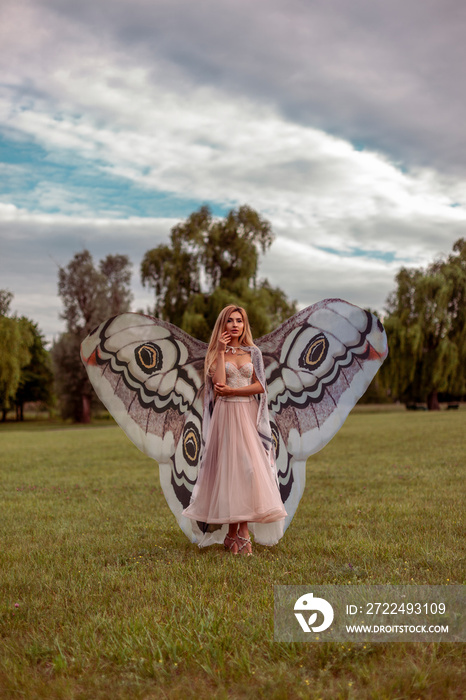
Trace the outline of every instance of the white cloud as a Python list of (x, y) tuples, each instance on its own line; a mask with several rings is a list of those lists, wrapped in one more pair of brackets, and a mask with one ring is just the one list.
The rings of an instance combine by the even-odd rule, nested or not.
[[(0, 206), (1, 234), (0, 287), (8, 288), (15, 293), (14, 308), (37, 321), (49, 340), (64, 327), (58, 316), (61, 306), (56, 293), (58, 266), (66, 264), (75, 252), (87, 247), (96, 261), (109, 253), (127, 253), (133, 262), (133, 280), (132, 287), (135, 298), (132, 309), (146, 309), (154, 304), (151, 291), (142, 288), (139, 279), (139, 266), (145, 251), (168, 239), (169, 232), (177, 219), (143, 219), (135, 217), (126, 220), (98, 219), (33, 214), (6, 206)], [(267, 277), (273, 285), (281, 287), (291, 299), (296, 299), (301, 308), (325, 297), (340, 297), (364, 307), (370, 307), (382, 311), (388, 294), (394, 287), (394, 277), (399, 267), (399, 262), (332, 254), (315, 246), (326, 244), (326, 239), (318, 240), (306, 236), (304, 230), (293, 239), (287, 235), (288, 231), (277, 228), (277, 238), (260, 265), (260, 276)], [(424, 250), (417, 250), (416, 264), (427, 262), (433, 258), (419, 259)], [(451, 248), (450, 244), (444, 247), (445, 253)], [(409, 230), (405, 236), (410, 240)]]
[[(136, 67), (147, 68), (153, 86), (171, 85), (179, 95), (200, 84), (236, 96), (246, 96), (258, 103), (272, 105), (286, 118), (304, 125), (317, 127), (387, 152), (407, 163), (464, 173), (464, 138), (463, 121), (465, 94), (462, 88), (466, 46), (463, 40), (466, 16), (463, 0), (432, 0), (422, 3), (393, 0), (389, 4), (367, 0), (328, 0), (324, 3), (306, 3), (299, 0), (229, 0), (194, 3), (189, 0), (82, 0), (78, 3), (64, 3), (60, 0), (18, 0), (7, 5), (3, 26), (8, 81), (29, 65), (31, 85), (40, 70), (45, 75), (60, 71), (66, 80), (84, 85), (80, 103), (92, 105), (94, 93), (86, 78), (107, 69), (109, 86), (124, 83), (125, 77), (111, 77), (111, 66), (117, 66), (122, 74)], [(108, 89), (106, 97), (112, 108), (112, 92)]]
[(125, 220), (95, 219), (48, 214), (35, 214), (6, 205), (0, 205), (0, 288), (7, 288), (14, 293), (13, 309), (37, 321), (49, 341), (65, 328), (59, 317), (61, 303), (57, 292), (58, 268), (67, 264), (74, 253), (86, 248), (90, 250), (96, 262), (110, 253), (128, 254), (133, 263), (132, 289), (134, 296), (133, 309), (145, 309), (153, 304), (153, 293), (142, 287), (139, 277), (139, 266), (145, 252), (166, 239), (172, 226), (178, 221), (174, 219), (152, 219), (130, 218)]
[[(379, 251), (401, 251), (400, 238), (409, 229), (412, 237), (407, 246), (406, 259), (411, 259), (417, 248), (424, 246), (426, 235), (433, 241), (428, 247), (429, 253), (443, 241), (445, 228), (450, 227), (453, 237), (466, 219), (465, 209), (451, 204), (465, 204), (462, 182), (427, 169), (404, 172), (380, 153), (355, 150), (348, 142), (318, 130), (285, 121), (269, 108), (259, 108), (251, 101), (237, 100), (212, 90), (194, 90), (182, 96), (162, 90), (159, 94), (138, 69), (134, 83), (128, 76), (113, 88), (112, 106), (126, 124), (115, 128), (115, 122), (99, 124), (97, 116), (108, 104), (107, 75), (97, 74), (88, 82), (94, 96), (94, 108), (78, 119), (61, 112), (60, 120), (47, 113), (23, 109), (21, 103), (7, 125), (13, 124), (50, 151), (77, 153), (103, 172), (128, 180), (150, 191), (166, 191), (181, 197), (230, 204), (249, 202), (282, 227), (287, 227), (292, 238), (309, 237), (316, 242), (324, 237), (330, 245), (348, 251), (355, 247)], [(43, 208), (55, 207), (79, 215), (91, 215), (90, 206), (76, 193), (67, 194), (66, 188), (44, 183), (31, 194)], [(68, 86), (62, 85), (64, 96), (71, 90), (72, 80)]]
[[(74, 3), (17, 1), (2, 9), (0, 51), (6, 59), (0, 98), (0, 127), (8, 137), (31, 141), (43, 147), (47, 165), (77, 170), (85, 181), (89, 171), (124, 181), (148, 193), (170, 193), (181, 199), (231, 205), (248, 203), (270, 219), (278, 236), (260, 271), (304, 305), (324, 296), (339, 296), (381, 309), (399, 264), (426, 264), (440, 251), (446, 252), (463, 232), (466, 216), (465, 177), (456, 157), (463, 123), (457, 124), (459, 81), (442, 81), (442, 55), (449, 66), (453, 61), (447, 50), (453, 26), (439, 16), (439, 2), (432, 0), (423, 11), (427, 42), (409, 31), (416, 13), (395, 0), (392, 9), (359, 0), (346, 6), (337, 0), (318, 6), (297, 2), (207, 2), (200, 5), (176, 0), (172, 3), (118, 0)], [(145, 250), (166, 239), (174, 219), (124, 217), (124, 202), (91, 196), (91, 188), (51, 179), (45, 171), (41, 181), (27, 187), (28, 163), (4, 166), (1, 172), (9, 188), (0, 194), (1, 286), (10, 286), (23, 310), (56, 309), (56, 270), (52, 258), (65, 265), (75, 251), (87, 245), (98, 258), (111, 252), (128, 252), (137, 266)], [(359, 137), (374, 150), (357, 150), (347, 139)], [(47, 334), (56, 332), (49, 311), (43, 311)], [(426, 74), (410, 59), (425, 58)], [(138, 301), (149, 298), (134, 282)], [(403, 167), (389, 153), (403, 153)], [(339, 256), (321, 249), (337, 249)], [(427, 43), (436, 36), (436, 47)]]
[(388, 294), (393, 288), (395, 275), (398, 268), (398, 264), (355, 257), (336, 256), (303, 243), (288, 240), (279, 236), (261, 266), (261, 273), (286, 290), (289, 297), (298, 301), (301, 308), (324, 298), (342, 298), (363, 307), (369, 307), (382, 311)]

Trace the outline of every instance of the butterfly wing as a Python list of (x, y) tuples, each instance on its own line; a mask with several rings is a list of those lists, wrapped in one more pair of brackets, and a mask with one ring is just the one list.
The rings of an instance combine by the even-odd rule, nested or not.
[(271, 333), (255, 342), (263, 353), (267, 384), (269, 412), (273, 437), (275, 444), (280, 492), (288, 514), (285, 527), (290, 523), (303, 493), (307, 458), (322, 448), (340, 428), (350, 411), (365, 391), (388, 353), (386, 336), (381, 322), (372, 314), (340, 299), (327, 299), (300, 311)]
[(171, 324), (141, 314), (127, 313), (106, 320), (84, 340), (81, 347), (81, 356), (92, 384), (98, 396), (136, 446), (159, 463), (160, 481), (168, 504), (183, 530), (191, 540), (196, 540), (196, 526), (180, 513), (188, 506), (197, 475), (202, 443), (203, 379), (204, 360), (207, 346)]

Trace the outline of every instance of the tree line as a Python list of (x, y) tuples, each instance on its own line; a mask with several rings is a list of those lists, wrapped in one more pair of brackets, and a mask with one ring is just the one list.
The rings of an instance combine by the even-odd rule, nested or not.
[(396, 289), (388, 296), (386, 314), (383, 320), (387, 332), (390, 354), (381, 371), (381, 381), (393, 399), (406, 403), (413, 402), (427, 402), (430, 410), (439, 408), (438, 396), (440, 392), (461, 398), (466, 392), (466, 238), (455, 242), (452, 252), (444, 259), (438, 259), (424, 269), (414, 268), (401, 268), (396, 277)]
[[(214, 218), (208, 207), (204, 206), (170, 230), (170, 245), (162, 244), (146, 252), (141, 263), (140, 273), (143, 285), (153, 290), (156, 299), (151, 314), (175, 324), (192, 335), (207, 342), (219, 311), (230, 302), (246, 307), (256, 338), (268, 332), (297, 311), (296, 302), (289, 300), (283, 290), (258, 277), (260, 255), (267, 251), (274, 238), (269, 222), (247, 205), (230, 211), (224, 219)], [(0, 289), (0, 406), (4, 420), (9, 409), (16, 408), (16, 419), (22, 419), (24, 402), (37, 400), (51, 406), (57, 396), (62, 417), (88, 423), (93, 408), (99, 405), (80, 359), (79, 349), (82, 339), (105, 318), (128, 311), (131, 305), (131, 262), (126, 255), (108, 255), (96, 265), (88, 250), (75, 254), (66, 267), (59, 268), (58, 285), (66, 328), (48, 353), (42, 335), (34, 321), (10, 313), (12, 294)], [(466, 392), (466, 240), (460, 239), (454, 244), (452, 253), (424, 268), (401, 268), (396, 278), (396, 289), (389, 295), (383, 321), (388, 335), (390, 355), (367, 393), (370, 400), (427, 402), (430, 409), (438, 408), (439, 392), (461, 398)]]
[(11, 303), (13, 299), (13, 294), (7, 290), (0, 290), (0, 407), (3, 422), (6, 418), (7, 412), (13, 407), (16, 411), (16, 418), (22, 421), (24, 404), (29, 401), (40, 401), (47, 404), (52, 401), (53, 393), (53, 375), (49, 355), (45, 349), (44, 338), (35, 322), (23, 316), (19, 317), (11, 312)]

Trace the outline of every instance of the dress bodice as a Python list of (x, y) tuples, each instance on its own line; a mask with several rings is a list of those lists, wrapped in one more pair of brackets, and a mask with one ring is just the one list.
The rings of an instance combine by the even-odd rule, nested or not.
[(227, 361), (225, 364), (226, 378), (226, 384), (234, 389), (250, 385), (253, 372), (253, 364), (249, 362), (239, 367), (232, 363)]

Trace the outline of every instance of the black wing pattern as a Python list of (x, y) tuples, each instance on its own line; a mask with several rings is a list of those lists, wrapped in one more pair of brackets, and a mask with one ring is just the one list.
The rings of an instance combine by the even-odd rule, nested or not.
[(81, 355), (89, 376), (98, 396), (135, 445), (159, 463), (160, 481), (168, 504), (183, 530), (193, 542), (196, 538), (190, 520), (181, 515), (182, 509), (188, 506), (197, 475), (202, 445), (203, 379), (204, 360), (207, 345), (193, 338), (173, 325), (144, 315), (127, 313), (105, 321), (84, 340), (81, 347)]
[[(198, 541), (205, 527), (183, 516), (181, 511), (188, 505), (197, 476), (202, 451), (203, 373), (207, 345), (193, 338), (173, 325), (144, 315), (128, 313), (106, 320), (83, 341), (81, 354), (91, 381), (99, 397), (131, 440), (144, 452), (158, 461), (162, 488), (168, 504), (186, 535), (193, 541)], [(351, 409), (362, 395), (387, 355), (386, 336), (380, 321), (370, 313), (339, 299), (328, 299), (300, 311), (274, 331), (256, 341), (263, 354), (267, 384), (271, 425), (276, 451), (280, 493), (288, 513), (285, 528), (292, 519), (304, 490), (306, 459), (322, 448), (340, 428)]]
[(276, 453), (280, 493), (288, 514), (285, 526), (291, 521), (301, 498), (305, 484), (306, 459), (321, 449), (339, 429), (350, 411), (365, 391), (388, 353), (386, 336), (381, 322), (371, 313), (340, 299), (327, 299), (300, 311), (271, 333), (256, 341), (263, 354), (267, 383), (269, 412)]

